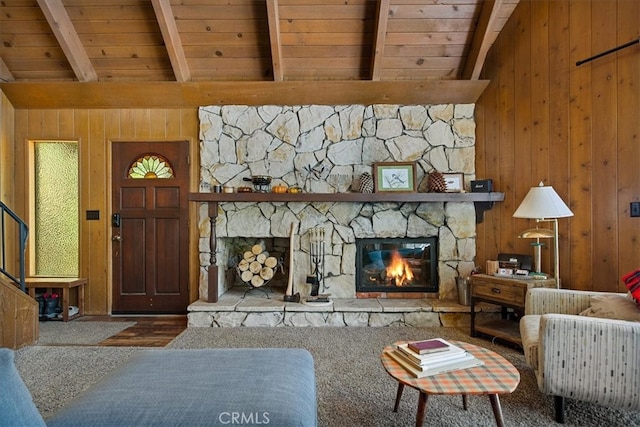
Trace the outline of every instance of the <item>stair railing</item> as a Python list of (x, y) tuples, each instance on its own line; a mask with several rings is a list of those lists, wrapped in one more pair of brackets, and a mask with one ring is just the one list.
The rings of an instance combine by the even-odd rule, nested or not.
[[(2, 234), (2, 247), (0, 271), (3, 274), (19, 285), (22, 291), (26, 292), (26, 245), (28, 234), (28, 227), (25, 222), (3, 203), (0, 200), (0, 227)], [(7, 219), (13, 220), (17, 225), (19, 229), (19, 277), (17, 277), (10, 272), (7, 268), (6, 261), (6, 248), (7, 244), (6, 223)]]

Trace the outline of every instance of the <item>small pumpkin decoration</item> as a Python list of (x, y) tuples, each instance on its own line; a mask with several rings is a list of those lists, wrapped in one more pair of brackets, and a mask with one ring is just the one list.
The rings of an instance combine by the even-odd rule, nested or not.
[(285, 185), (276, 185), (272, 187), (272, 191), (273, 193), (282, 194), (287, 192), (287, 186)]

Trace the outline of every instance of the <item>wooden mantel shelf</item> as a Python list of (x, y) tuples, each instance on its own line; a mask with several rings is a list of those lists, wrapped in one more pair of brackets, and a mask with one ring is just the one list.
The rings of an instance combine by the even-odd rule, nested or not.
[(199, 202), (402, 202), (416, 202), (420, 203), (429, 202), (495, 202), (504, 200), (504, 193), (497, 192), (485, 193), (399, 193), (391, 192), (369, 193), (300, 193), (296, 194), (264, 192), (253, 192), (251, 193), (189, 193), (189, 200)]
[(425, 203), (432, 202), (474, 202), (476, 207), (476, 222), (481, 222), (484, 211), (491, 208), (494, 202), (504, 200), (504, 193), (495, 192), (489, 193), (400, 193), (390, 192), (368, 193), (300, 193), (296, 194), (264, 192), (254, 192), (250, 193), (189, 193), (188, 200), (195, 202), (208, 203), (208, 213), (211, 225), (210, 242), (210, 264), (208, 268), (208, 297), (207, 302), (214, 303), (218, 301), (218, 269), (216, 261), (216, 245), (215, 222), (218, 215), (218, 204), (233, 202), (301, 202), (305, 203), (322, 202), (344, 202), (369, 203), (392, 202), (404, 203), (409, 202)]

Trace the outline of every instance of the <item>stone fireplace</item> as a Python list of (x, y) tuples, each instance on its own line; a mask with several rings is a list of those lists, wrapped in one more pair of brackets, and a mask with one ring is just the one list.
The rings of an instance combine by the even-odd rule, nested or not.
[[(318, 106), (213, 106), (200, 108), (200, 192), (211, 192), (214, 185), (237, 187), (248, 186), (244, 178), (259, 175), (271, 176), (273, 185), (301, 186), (306, 193), (343, 193), (353, 191), (353, 184), (363, 172), (371, 172), (375, 162), (415, 162), (418, 191), (425, 191), (426, 175), (433, 169), (443, 172), (462, 173), (466, 183), (475, 178), (475, 128), (472, 105), (446, 105), (418, 106), (378, 105)], [(325, 231), (325, 291), (336, 298), (354, 298), (356, 294), (357, 240), (362, 239), (433, 239), (437, 244), (435, 266), (436, 287), (421, 291), (436, 292), (435, 297), (456, 298), (455, 277), (468, 274), (474, 268), (475, 248), (475, 210), (472, 202), (427, 202), (423, 203), (318, 201), (300, 202), (235, 202), (220, 202), (215, 227), (219, 291), (220, 296), (233, 285), (229, 272), (239, 248), (233, 240), (288, 239), (291, 223), (295, 225), (294, 250), (294, 283), (303, 296), (309, 292), (305, 277), (313, 271), (309, 261), (309, 230), (321, 226)], [(211, 229), (207, 206), (200, 206), (200, 297), (206, 301)]]

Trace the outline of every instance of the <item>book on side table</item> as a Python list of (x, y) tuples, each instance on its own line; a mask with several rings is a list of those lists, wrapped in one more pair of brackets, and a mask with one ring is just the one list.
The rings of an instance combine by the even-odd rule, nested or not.
[(433, 339), (421, 341), (409, 342), (407, 345), (409, 348), (420, 355), (446, 351), (452, 349), (448, 343), (441, 339), (435, 338), (437, 339)]
[(432, 353), (420, 354), (413, 350), (411, 343), (400, 344), (388, 353), (396, 362), (416, 378), (420, 378), (435, 375), (446, 372), (482, 365), (481, 361), (463, 349), (441, 339), (437, 339), (447, 345), (445, 350)]

